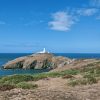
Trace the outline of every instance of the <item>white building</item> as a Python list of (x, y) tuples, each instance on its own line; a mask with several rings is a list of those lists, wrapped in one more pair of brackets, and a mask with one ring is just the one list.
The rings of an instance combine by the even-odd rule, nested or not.
[(48, 50), (47, 52), (45, 48), (44, 47), (43, 51), (37, 52), (40, 53), (49, 53)]

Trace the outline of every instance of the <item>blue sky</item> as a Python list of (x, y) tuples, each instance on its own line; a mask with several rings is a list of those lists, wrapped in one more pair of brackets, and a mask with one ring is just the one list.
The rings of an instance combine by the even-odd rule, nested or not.
[(69, 53), (100, 53), (100, 0), (0, 0), (0, 52), (3, 53), (26, 53), (30, 53), (39, 51), (45, 47), (48, 51), (58, 53), (56, 52)]

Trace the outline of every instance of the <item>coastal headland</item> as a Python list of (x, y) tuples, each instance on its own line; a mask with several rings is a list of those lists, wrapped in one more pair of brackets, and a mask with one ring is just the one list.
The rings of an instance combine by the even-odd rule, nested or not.
[(54, 56), (53, 54), (44, 52), (45, 53), (39, 53), (33, 54), (28, 56), (20, 57), (11, 61), (10, 61), (4, 65), (3, 64), (5, 70), (6, 69), (47, 69), (45, 68), (50, 69), (55, 69), (57, 67), (62, 67), (73, 62), (73, 59), (67, 58), (68, 57), (58, 56)]
[(71, 59), (66, 57), (60, 56), (56, 56), (50, 53), (42, 52), (44, 53), (38, 53), (27, 56), (21, 57), (14, 60), (10, 61), (4, 65), (4, 69), (48, 69), (52, 69), (48, 72), (46, 72), (38, 74), (33, 75), (33, 74), (12, 75), (11, 75), (0, 77), (0, 100), (99, 100), (100, 98), (100, 59)]

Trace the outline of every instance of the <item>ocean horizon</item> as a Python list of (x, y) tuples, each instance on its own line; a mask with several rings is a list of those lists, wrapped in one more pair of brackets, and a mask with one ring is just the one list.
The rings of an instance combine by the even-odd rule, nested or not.
[[(67, 57), (73, 59), (92, 59), (90, 58), (100, 59), (100, 53), (52, 53), (57, 56), (62, 56)], [(15, 59), (19, 57), (30, 55), (33, 53), (0, 53), (0, 66), (1, 66), (11, 60)]]

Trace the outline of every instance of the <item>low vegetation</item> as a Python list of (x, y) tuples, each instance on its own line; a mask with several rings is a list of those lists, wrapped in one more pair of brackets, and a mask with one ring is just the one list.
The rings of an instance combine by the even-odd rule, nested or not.
[(8, 84), (13, 84), (11, 85), (16, 84), (22, 82), (34, 81), (38, 81), (38, 80), (50, 77), (61, 77), (65, 75), (75, 75), (79, 73), (79, 71), (78, 70), (70, 69), (72, 70), (68, 70), (60, 72), (53, 72), (43, 73), (32, 75), (33, 74), (29, 75), (31, 74), (27, 75), (29, 74), (25, 75), (14, 75), (2, 77), (0, 80), (0, 85), (1, 83)]
[(10, 84), (5, 85), (7, 84), (3, 84), (1, 85), (0, 83), (0, 90), (3, 91), (14, 89), (16, 87), (13, 85), (8, 85)]
[[(54, 78), (57, 77), (61, 77), (65, 79), (68, 79), (68, 83), (70, 86), (83, 85), (92, 84), (97, 83), (100, 79), (100, 62), (96, 62), (98, 63), (89, 64), (80, 69), (73, 69), (67, 70), (60, 72), (51, 72), (43, 73), (32, 75), (33, 74), (29, 75), (31, 74), (23, 75), (14, 75), (2, 77), (0, 79), (0, 90), (5, 90), (9, 89), (7, 90), (14, 88), (32, 89), (37, 88), (35, 87), (39, 87), (35, 84), (31, 84), (27, 82), (30, 81), (38, 81), (38, 80), (50, 77)], [(81, 78), (76, 78), (77, 75), (81, 75)], [(2, 88), (5, 87), (4, 89)]]
[(82, 77), (77, 79), (78, 78), (70, 79), (68, 83), (68, 84), (72, 86), (81, 85), (93, 84), (97, 83), (100, 79), (100, 62), (96, 62), (96, 63), (85, 65), (87, 66), (83, 66), (83, 68), (79, 69), (80, 73)]
[(16, 85), (17, 88), (28, 89), (33, 89), (39, 87), (35, 84), (30, 84), (25, 82), (21, 82)]
[(38, 80), (50, 77), (54, 77), (52, 78), (57, 77), (62, 77), (66, 75), (75, 75), (79, 73), (79, 71), (78, 70), (70, 69), (72, 70), (67, 70), (60, 72), (53, 72), (43, 73), (32, 75), (33, 74), (29, 75), (14, 75), (2, 77), (0, 80), (0, 86), (2, 87), (4, 85), (8, 86), (12, 86), (14, 89), (14, 87), (26, 89), (32, 89), (38, 87), (36, 84), (30, 84), (26, 82), (31, 81), (38, 81)]
[(96, 78), (92, 76), (90, 77), (78, 79), (70, 79), (69, 83), (68, 84), (72, 86), (80, 85), (84, 85), (93, 84), (98, 82)]

